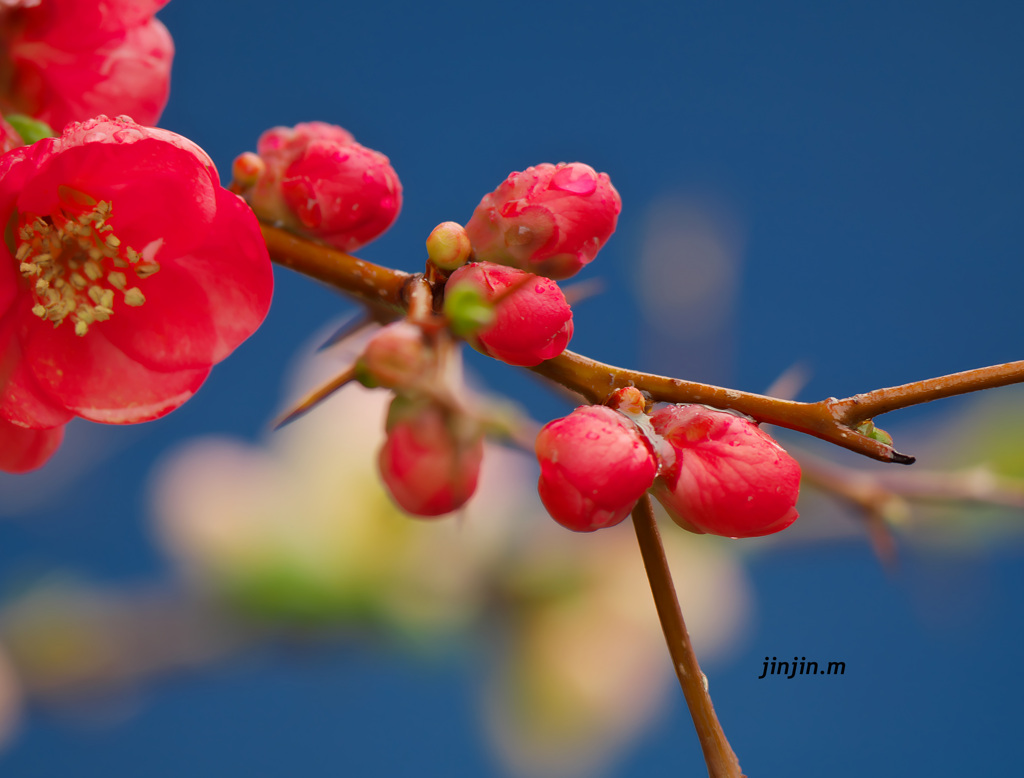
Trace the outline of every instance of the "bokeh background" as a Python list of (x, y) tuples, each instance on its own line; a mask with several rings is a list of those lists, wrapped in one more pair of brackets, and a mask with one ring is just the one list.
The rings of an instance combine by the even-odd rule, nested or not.
[[(174, 0), (159, 14), (177, 43), (171, 100), (161, 124), (200, 143), (228, 176), (231, 160), (269, 126), (319, 119), (344, 125), (364, 144), (387, 153), (404, 183), (404, 212), (390, 232), (359, 254), (410, 271), (422, 268), (424, 237), (441, 220), (466, 221), (480, 197), (512, 171), (543, 161), (584, 161), (609, 174), (625, 202), (617, 233), (581, 278), (602, 280), (605, 291), (576, 306), (574, 349), (609, 362), (761, 392), (794, 364), (807, 375), (800, 399), (839, 396), (1021, 357), (1024, 220), (1023, 5), (1009, 2), (718, 3), (684, 2), (353, 3)], [(901, 534), (899, 568), (885, 571), (851, 515), (816, 502), (803, 510), (804, 533), (740, 549), (750, 600), (744, 627), (727, 649), (703, 659), (719, 715), (748, 775), (973, 775), (1010, 773), (1019, 763), (1024, 552), (1014, 519), (982, 534), (977, 511), (943, 519), (963, 532)], [(13, 776), (92, 775), (506, 775), (508, 768), (485, 738), (475, 697), (486, 656), (460, 648), (423, 661), (374, 643), (329, 650), (254, 650), (135, 690), (56, 709), (29, 703), (0, 761), (0, 773)], [(309, 280), (278, 270), (274, 305), (265, 326), (215, 372), (199, 395), (163, 421), (129, 429), (72, 423), (65, 446), (45, 471), (0, 482), (0, 584), (10, 597), (52, 576), (77, 576), (113, 589), (144, 588), (174, 573), (151, 520), (154, 473), (170, 449), (196, 436), (214, 433), (263, 442), (310, 340), (353, 306)], [(699, 750), (680, 694), (667, 694), (665, 707), (627, 747), (593, 774), (651, 776), (701, 773)], [(973, 428), (958, 421), (973, 402), (957, 399), (880, 422), (926, 467), (944, 465)], [(470, 354), (469, 367), (545, 421), (570, 406), (532, 379)], [(846, 661), (844, 678), (759, 679), (765, 655)], [(1010, 390), (1001, 390), (995, 428), (1019, 412)], [(974, 441), (971, 456), (984, 459), (988, 449)]]

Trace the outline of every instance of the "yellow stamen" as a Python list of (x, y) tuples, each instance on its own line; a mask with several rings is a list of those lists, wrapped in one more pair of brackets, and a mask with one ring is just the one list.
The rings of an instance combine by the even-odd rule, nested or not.
[(108, 201), (99, 202), (84, 193), (62, 186), (61, 200), (90, 208), (86, 213), (66, 212), (45, 217), (34, 216), (17, 230), (18, 243), (14, 258), (20, 272), (30, 283), (29, 288), (36, 301), (31, 310), (34, 315), (57, 326), (70, 318), (75, 333), (83, 338), (94, 324), (107, 320), (115, 313), (115, 298), (119, 293), (125, 306), (136, 307), (145, 304), (145, 294), (137, 287), (130, 287), (127, 273), (120, 270), (132, 267), (137, 277), (142, 279), (158, 271), (161, 265), (153, 261), (144, 261), (138, 251), (123, 244), (108, 221), (113, 210)]
[(124, 301), (128, 306), (137, 307), (143, 305), (145, 301), (145, 297), (137, 287), (133, 287), (133, 288), (126, 290), (124, 294)]

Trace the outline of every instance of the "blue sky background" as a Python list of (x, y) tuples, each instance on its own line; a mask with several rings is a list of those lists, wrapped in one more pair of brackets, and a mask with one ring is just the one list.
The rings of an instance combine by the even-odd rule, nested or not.
[[(438, 221), (466, 221), (480, 197), (512, 171), (541, 162), (584, 161), (609, 174), (625, 202), (617, 233), (582, 277), (605, 279), (605, 293), (577, 307), (573, 348), (606, 361), (762, 391), (787, 367), (800, 362), (811, 371), (802, 399), (838, 396), (1021, 357), (1021, 296), (1024, 280), (1024, 100), (1024, 6), (1018, 3), (663, 2), (367, 3), (173, 0), (161, 14), (177, 45), (171, 100), (161, 124), (200, 143), (228, 179), (231, 160), (269, 126), (317, 119), (338, 123), (390, 157), (404, 184), (405, 208), (395, 228), (359, 255), (410, 271), (422, 268), (424, 238)], [(709, 671), (716, 708), (748, 775), (1005, 775), (1019, 763), (1023, 558), (1018, 540), (987, 550), (932, 552), (907, 547), (899, 573), (887, 576), (863, 542), (792, 546), (751, 560), (756, 622), (738, 657)], [(272, 655), (158, 686), (131, 717), (106, 727), (35, 712), (0, 764), (5, 775), (40, 776), (407, 775), (500, 775), (475, 721), (473, 665), (456, 658), (424, 670), (391, 656), (353, 650), (303, 663)], [(144, 518), (146, 474), (163, 449), (188, 436), (218, 431), (257, 440), (280, 405), (282, 381), (295, 351), (350, 304), (306, 279), (278, 270), (274, 305), (264, 328), (217, 370), (197, 397), (165, 420), (131, 429), (72, 427), (60, 460), (70, 475), (55, 484), (31, 475), (48, 500), (31, 499), (7, 477), (0, 484), (0, 585), (58, 567), (111, 583), (144, 580), (167, 569)], [(651, 208), (666, 197), (684, 198), (728, 214), (742, 255), (731, 324), (715, 336), (726, 359), (684, 347), (685, 333), (658, 334), (646, 327), (638, 288), (660, 285), (638, 262)], [(624, 777), (699, 774), (699, 751), (682, 699), (609, 774)], [(846, 660), (842, 679), (757, 680), (765, 654)], [(501, 382), (542, 420), (565, 413), (565, 403), (529, 380), (475, 358), (472, 366)], [(901, 415), (918, 424), (941, 423), (953, 402)]]

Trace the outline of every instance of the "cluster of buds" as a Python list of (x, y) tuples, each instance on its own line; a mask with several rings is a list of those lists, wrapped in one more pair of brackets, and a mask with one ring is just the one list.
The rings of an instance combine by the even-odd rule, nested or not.
[(424, 517), (441, 516), (460, 509), (474, 493), (478, 481), (483, 453), (483, 436), (480, 424), (454, 402), (454, 393), (445, 391), (451, 342), (446, 332), (421, 321), (414, 315), (407, 319), (385, 325), (367, 342), (354, 367), (353, 376), (366, 387), (391, 389), (394, 393), (386, 423), (386, 440), (378, 456), (378, 466), (383, 481), (395, 503), (409, 514)]
[[(441, 515), (460, 508), (474, 492), (482, 456), (481, 424), (450, 404), (439, 402), (437, 389), (445, 380), (439, 365), (445, 357), (430, 341), (456, 335), (486, 355), (516, 366), (532, 366), (563, 353), (573, 334), (572, 311), (556, 280), (571, 276), (592, 259), (613, 232), (622, 201), (606, 176), (581, 163), (544, 165), (511, 174), (498, 189), (484, 197), (466, 227), (450, 221), (437, 225), (426, 241), (429, 277), (444, 279), (442, 329), (436, 331), (411, 308), (408, 320), (387, 326), (368, 343), (355, 368), (355, 376), (367, 386), (383, 386), (397, 391), (387, 423), (387, 439), (378, 459), (382, 477), (395, 501), (406, 511), (421, 516)], [(246, 197), (257, 207), (271, 177), (265, 133), (259, 158), (244, 154), (235, 164), (236, 181), (249, 182)], [(305, 148), (301, 140), (283, 133), (276, 141), (289, 161), (295, 154), (292, 148)], [(616, 509), (611, 509), (604, 523), (622, 520)], [(614, 423), (619, 416), (609, 409), (591, 409), (595, 414), (608, 413)], [(352, 140), (341, 137), (333, 142), (346, 147)], [(650, 487), (649, 478), (633, 499)]]
[(594, 258), (614, 230), (622, 201), (607, 176), (582, 163), (541, 164), (521, 172), (514, 172), (494, 191), (484, 196), (466, 227), (448, 221), (436, 227), (426, 242), (429, 261), (440, 272), (447, 275), (444, 310), (451, 331), (488, 356), (516, 366), (532, 366), (563, 353), (573, 334), (572, 311), (556, 280), (571, 277)]
[(539, 494), (550, 515), (563, 526), (576, 531), (591, 531), (622, 522), (645, 493), (650, 490), (678, 525), (692, 532), (737, 538), (762, 536), (783, 530), (795, 521), (800, 478), (800, 465), (755, 423), (746, 418), (700, 405), (669, 405), (647, 414), (643, 395), (633, 387), (617, 390), (607, 406), (584, 406), (544, 427), (536, 440), (536, 451), (541, 467)]

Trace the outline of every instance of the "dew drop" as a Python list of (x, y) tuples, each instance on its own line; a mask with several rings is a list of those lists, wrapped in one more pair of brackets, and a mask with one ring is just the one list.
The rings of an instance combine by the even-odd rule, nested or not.
[[(568, 166), (557, 171), (551, 181), (551, 187), (583, 196), (592, 194), (597, 188), (597, 179), (591, 172)], [(576, 178), (572, 178), (574, 174), (578, 174)]]

